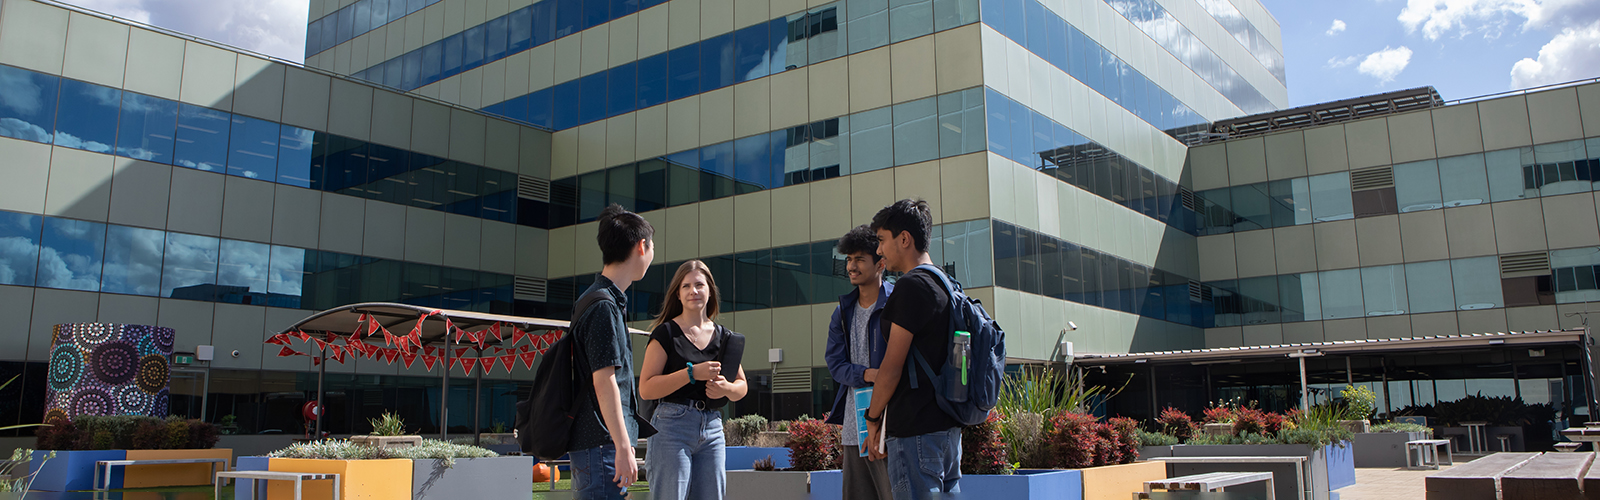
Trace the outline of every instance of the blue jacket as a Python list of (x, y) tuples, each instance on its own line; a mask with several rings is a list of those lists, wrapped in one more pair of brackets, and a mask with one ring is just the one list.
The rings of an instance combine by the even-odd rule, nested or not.
[(825, 356), (828, 369), (833, 379), (842, 386), (837, 391), (834, 405), (825, 423), (842, 425), (846, 402), (852, 388), (866, 387), (872, 385), (864, 380), (864, 370), (879, 367), (884, 356), (888, 337), (887, 326), (880, 323), (881, 312), (893, 288), (892, 284), (885, 281), (880, 283), (878, 298), (872, 307), (868, 324), (870, 351), (870, 367), (851, 363), (849, 328), (858, 304), (859, 288), (841, 296), (840, 301), (830, 320)]

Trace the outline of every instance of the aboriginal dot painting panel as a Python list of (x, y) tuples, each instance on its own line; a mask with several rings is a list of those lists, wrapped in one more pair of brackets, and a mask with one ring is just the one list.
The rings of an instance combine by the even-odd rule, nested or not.
[(166, 327), (97, 323), (57, 324), (53, 329), (53, 340), (49, 360), (46, 423), (56, 423), (83, 415), (141, 415), (164, 417), (168, 414), (169, 358), (173, 351), (174, 330)]

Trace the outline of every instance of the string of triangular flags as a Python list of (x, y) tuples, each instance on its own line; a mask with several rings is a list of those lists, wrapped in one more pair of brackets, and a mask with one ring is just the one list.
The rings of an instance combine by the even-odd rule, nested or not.
[[(498, 366), (509, 373), (519, 361), (525, 369), (532, 369), (536, 357), (545, 353), (566, 333), (560, 330), (537, 333), (524, 331), (515, 325), (504, 325), (498, 322), (485, 329), (474, 332), (457, 327), (437, 309), (420, 315), (412, 330), (404, 335), (394, 335), (371, 315), (363, 313), (359, 317), (355, 328), (349, 336), (342, 337), (331, 332), (319, 338), (300, 330), (278, 334), (267, 339), (264, 343), (281, 346), (278, 357), (308, 356), (317, 367), (324, 357), (296, 350), (290, 346), (293, 339), (326, 353), (327, 359), (344, 364), (348, 358), (363, 357), (392, 364), (399, 360), (409, 370), (419, 359), (428, 372), (449, 359), (449, 369), (463, 368), (468, 376), (477, 368), (490, 375)], [(465, 356), (473, 347), (458, 347), (448, 354), (444, 348), (423, 345), (421, 339), (422, 323), (430, 316), (440, 316), (445, 322), (446, 338), (453, 332), (455, 343), (476, 345), (479, 357)], [(382, 346), (365, 341), (364, 337), (381, 336), (383, 341)], [(502, 345), (488, 346), (490, 336)], [(507, 326), (511, 330), (509, 342), (503, 332)]]

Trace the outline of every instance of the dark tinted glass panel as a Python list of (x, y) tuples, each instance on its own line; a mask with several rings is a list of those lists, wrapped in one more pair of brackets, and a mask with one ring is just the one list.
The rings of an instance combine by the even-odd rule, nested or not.
[(640, 162), (637, 167), (636, 196), (637, 211), (641, 212), (667, 207), (666, 191), (667, 185), (667, 163), (661, 160), (653, 159)]
[(768, 32), (769, 24), (764, 23), (738, 30), (735, 34), (735, 69), (736, 81), (743, 82), (767, 76), (770, 70), (769, 57), (769, 36)]
[(1019, 237), (1017, 228), (1004, 222), (995, 221), (993, 225), (994, 235), (995, 281), (996, 286), (1014, 289), (1020, 289), (1021, 283), (1018, 260), (1021, 256), (1021, 250), (1019, 246)]
[(735, 81), (735, 46), (733, 33), (729, 33), (700, 42), (701, 70), (700, 91), (705, 92), (732, 85)]
[(734, 143), (730, 142), (701, 147), (701, 164), (702, 174), (701, 197), (702, 201), (715, 199), (735, 195), (735, 180)]
[(533, 26), (534, 20), (531, 7), (525, 7), (507, 15), (508, 45), (507, 54), (516, 54), (533, 46)]
[(1102, 255), (1096, 251), (1080, 247), (1080, 258), (1084, 289), (1083, 296), (1083, 303), (1088, 305), (1099, 306), (1105, 303), (1103, 296), (1105, 287), (1101, 279), (1101, 265)]
[(532, 39), (530, 46), (538, 46), (554, 40), (557, 23), (555, 12), (557, 2), (552, 1), (535, 2), (531, 7)]
[(320, 189), (337, 192), (365, 184), (367, 180), (367, 167), (368, 146), (366, 142), (338, 136), (328, 136), (325, 165), (324, 183)]
[(691, 150), (670, 155), (665, 158), (668, 165), (668, 200), (670, 206), (677, 206), (700, 201), (701, 185), (701, 179), (699, 150)]
[(700, 61), (699, 50), (700, 44), (691, 44), (671, 51), (667, 53), (670, 76), (668, 83), (668, 100), (675, 100), (693, 95), (700, 91)]
[(69, 79), (64, 79), (61, 85), (61, 95), (53, 143), (60, 146), (110, 154), (116, 138), (117, 114), (122, 92), (119, 90)]
[(580, 26), (583, 21), (583, 0), (554, 0), (555, 5), (555, 38), (563, 37), (577, 32), (581, 30)]
[(469, 29), (464, 32), (463, 47), (463, 53), (461, 69), (463, 71), (481, 66), (485, 61), (487, 38), (485, 26), (481, 25)]
[(605, 173), (607, 177), (607, 203), (615, 203), (635, 212), (644, 210), (638, 207), (635, 199), (637, 175), (637, 167), (631, 164), (608, 169)]
[(1062, 241), (1046, 236), (1040, 235), (1038, 244), (1039, 250), (1037, 260), (1042, 278), (1040, 294), (1051, 297), (1064, 300), (1066, 299), (1061, 266), (1061, 251)]
[(554, 89), (548, 88), (528, 94), (528, 123), (548, 128), (554, 128), (554, 110), (553, 103)]
[[(314, 184), (313, 174), (314, 154), (317, 148), (315, 143), (321, 139), (317, 133), (311, 130), (281, 124), (279, 132), (277, 182), (300, 187), (310, 187)], [(315, 183), (320, 183), (320, 179), (316, 179)]]
[(277, 152), (279, 139), (279, 124), (235, 114), (232, 118), (229, 157), (227, 174), (270, 181), (276, 177)]
[(174, 134), (177, 126), (178, 106), (176, 102), (129, 92), (124, 94), (119, 122), (117, 155), (170, 165), (174, 148)]
[(772, 306), (772, 256), (770, 251), (764, 250), (737, 254), (735, 274), (739, 292), (735, 299), (737, 311), (768, 308)]
[(485, 61), (496, 61), (507, 55), (508, 41), (508, 24), (509, 20), (505, 15), (490, 21), (484, 25), (485, 31), (485, 44), (484, 55)]
[(810, 245), (798, 245), (773, 249), (773, 307), (783, 307), (810, 304), (809, 294), (811, 290)]
[(640, 0), (610, 0), (611, 5), (609, 15), (611, 19), (617, 19), (637, 12), (640, 8)]
[(35, 275), (40, 252), (40, 234), (43, 217), (36, 215), (0, 211), (0, 242), (5, 242), (0, 247), (0, 284), (30, 286), (35, 285)]
[(563, 130), (580, 124), (580, 112), (581, 108), (579, 80), (573, 80), (558, 85), (553, 88), (552, 115), (552, 126), (558, 130)]
[(96, 291), (100, 285), (106, 233), (106, 225), (92, 222), (44, 217), (42, 248), (37, 275), (37, 286), (86, 291)]
[(1038, 259), (1040, 243), (1040, 235), (1032, 231), (1019, 227), (1015, 229), (1017, 233), (1018, 273), (1019, 290), (1030, 293), (1041, 294), (1041, 271)]
[(458, 74), (462, 71), (463, 43), (464, 35), (458, 34), (447, 38), (442, 41), (427, 45), (420, 49), (422, 66), (421, 79), (423, 84), (435, 82), (452, 75)]
[(403, 66), (400, 80), (402, 89), (413, 89), (421, 86), (419, 82), (421, 76), (422, 62), (422, 52), (419, 50), (410, 52), (402, 57)]
[(228, 133), (231, 117), (229, 113), (181, 103), (180, 107), (174, 165), (219, 173), (223, 171), (227, 156), (228, 146)]
[(637, 64), (637, 77), (638, 81), (637, 90), (637, 109), (642, 109), (661, 104), (667, 101), (668, 79), (668, 55), (663, 53), (641, 59)]
[(607, 83), (608, 87), (607, 110), (606, 116), (611, 117), (634, 111), (638, 101), (635, 93), (639, 86), (637, 80), (637, 66), (633, 63), (629, 63), (607, 70)]
[(579, 124), (590, 123), (606, 117), (607, 92), (606, 80), (607, 72), (598, 72), (577, 80), (580, 90), (580, 101)]
[(586, 29), (603, 24), (609, 20), (609, 12), (611, 0), (583, 0), (584, 15), (582, 29)]
[(771, 171), (771, 160), (770, 141), (767, 134), (763, 134), (740, 139), (735, 142), (735, 155), (736, 161), (735, 170), (736, 192), (742, 194), (767, 189), (772, 186), (770, 177)]

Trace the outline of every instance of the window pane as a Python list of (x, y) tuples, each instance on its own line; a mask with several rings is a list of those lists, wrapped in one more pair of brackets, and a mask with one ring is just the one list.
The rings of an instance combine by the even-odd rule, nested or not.
[(533, 46), (533, 26), (534, 20), (531, 7), (524, 7), (507, 15), (508, 21), (508, 54), (516, 54)]
[(38, 286), (86, 291), (97, 291), (100, 283), (106, 233), (106, 225), (97, 223), (48, 217), (44, 219), (42, 245), (38, 270)]
[(612, 168), (603, 172), (606, 177), (606, 202), (611, 203), (616, 203), (627, 209), (638, 212), (644, 210), (638, 207), (635, 199), (637, 172), (635, 165), (630, 164)]
[(1361, 274), (1360, 270), (1353, 269), (1334, 271), (1323, 271), (1319, 276), (1323, 314), (1322, 319), (1356, 318), (1365, 316), (1364, 305), (1362, 298)]
[(770, 251), (759, 251), (740, 253), (735, 256), (736, 264), (735, 276), (739, 292), (735, 298), (735, 309), (740, 311), (747, 310), (764, 309), (772, 307), (772, 256)]
[[(321, 138), (315, 131), (281, 124), (278, 139), (278, 156), (277, 183), (309, 188), (314, 182), (312, 175), (313, 158), (315, 150), (315, 142)], [(320, 183), (320, 179), (315, 180)]]
[(758, 191), (772, 187), (771, 172), (771, 145), (767, 133), (736, 140), (735, 144), (736, 166), (735, 171), (737, 192), (741, 194)]
[(983, 91), (980, 87), (960, 92), (946, 94), (938, 97), (939, 115), (939, 157), (949, 157), (983, 150), (985, 141), (983, 128), (985, 116), (983, 101)]
[(608, 88), (606, 116), (611, 117), (634, 111), (639, 102), (635, 93), (639, 86), (637, 80), (637, 66), (633, 63), (629, 63), (607, 70), (607, 82)]
[(668, 100), (675, 100), (694, 95), (699, 92), (701, 75), (699, 51), (700, 44), (692, 44), (667, 52), (668, 66), (670, 77), (668, 83)]
[(1016, 228), (1009, 224), (997, 220), (993, 222), (994, 231), (994, 239), (993, 243), (995, 268), (995, 285), (1016, 290), (1020, 288), (1019, 262), (1020, 250), (1018, 246), (1018, 237)]
[(811, 289), (811, 275), (809, 254), (811, 244), (798, 245), (773, 249), (773, 285), (774, 307), (783, 307), (810, 304), (807, 294)]
[(977, 22), (979, 18), (980, 1), (976, 0), (933, 0), (935, 31), (941, 31), (955, 27)]
[(895, 105), (892, 109), (894, 118), (893, 141), (894, 161), (895, 165), (907, 165), (935, 159), (939, 157), (939, 139), (938, 102), (936, 98), (929, 98)]
[(486, 54), (486, 33), (484, 24), (463, 31), (462, 46), (461, 72), (481, 66), (485, 62), (484, 58)]
[(43, 218), (37, 215), (0, 211), (0, 284), (29, 286), (33, 286), (40, 253), (40, 234)]
[(1479, 258), (1451, 260), (1451, 271), (1455, 292), (1456, 307), (1460, 310), (1473, 310), (1495, 308), (1504, 306), (1498, 262), (1496, 257), (1483, 257)]
[(1449, 311), (1455, 310), (1454, 290), (1451, 284), (1450, 261), (1435, 261), (1433, 262), (1411, 263), (1405, 265), (1406, 281), (1411, 313), (1423, 313)]
[(1531, 147), (1487, 152), (1484, 156), (1488, 174), (1489, 188), (1491, 201), (1495, 202), (1536, 197), (1537, 193), (1529, 179), (1525, 179), (1523, 165), (1534, 165)]
[(167, 233), (167, 254), (164, 262), (161, 283), (162, 296), (185, 299), (215, 301), (220, 290), (216, 287), (219, 264), (219, 239), (211, 237), (173, 233)]
[(580, 94), (579, 124), (591, 123), (606, 117), (607, 90), (606, 81), (607, 72), (598, 72), (577, 80)]
[(508, 18), (503, 16), (492, 20), (485, 24), (485, 44), (484, 55), (485, 61), (495, 61), (505, 57), (508, 46)]
[(850, 150), (850, 142), (851, 118), (847, 116), (836, 119), (824, 120), (810, 124), (809, 167), (813, 171), (832, 169), (836, 175), (845, 175), (851, 171)]
[(996, 91), (985, 87), (987, 100), (985, 109), (987, 116), (987, 145), (989, 150), (1003, 157), (1010, 157), (1011, 152), (1010, 128), (1008, 115), (1011, 109), (1009, 100)]
[(887, 0), (846, 0), (847, 18), (849, 47), (849, 53), (856, 53), (887, 45), (890, 40), (888, 6)]
[(1063, 242), (1055, 238), (1041, 235), (1039, 239), (1039, 253), (1038, 258), (1040, 271), (1042, 276), (1041, 289), (1041, 294), (1050, 297), (1065, 300), (1065, 291), (1061, 260), (1061, 249)]
[(228, 133), (231, 117), (229, 113), (181, 103), (176, 138), (175, 165), (213, 172), (223, 172), (228, 150)]
[(734, 143), (730, 141), (701, 148), (701, 201), (706, 201), (735, 195), (734, 179), (735, 173), (734, 150)]
[(271, 259), (269, 265), (268, 290), (268, 305), (275, 307), (299, 308), (306, 274), (306, 266), (307, 250), (274, 245), (271, 249)]
[(1287, 180), (1271, 182), (1269, 186), (1271, 197), (1272, 222), (1274, 227), (1284, 227), (1294, 225), (1308, 224), (1312, 223), (1311, 198), (1308, 178), (1298, 178)]
[(61, 96), (53, 143), (60, 146), (110, 154), (116, 138), (117, 115), (122, 92), (117, 89), (66, 79), (61, 84)]
[(323, 183), (317, 189), (363, 196), (369, 194), (364, 191), (349, 193), (349, 189), (367, 183), (368, 164), (368, 143), (354, 139), (329, 135), (327, 141), (325, 166)]
[(1271, 200), (1269, 196), (1267, 182), (1241, 186), (1231, 187), (1231, 200), (1233, 205), (1234, 231), (1271, 228)]
[(219, 301), (231, 303), (253, 305), (264, 305), (268, 288), (269, 268), (271, 247), (265, 244), (223, 239), (220, 246), (219, 266), (217, 278)]
[(270, 180), (275, 178), (278, 142), (279, 124), (234, 114), (232, 121), (228, 167), (227, 174), (255, 179)]
[(668, 82), (668, 54), (658, 54), (639, 61), (637, 65), (637, 109), (643, 109), (667, 102)]
[(576, 126), (582, 123), (580, 119), (581, 108), (579, 79), (566, 82), (557, 85), (553, 88), (552, 123), (554, 129), (562, 130)]
[(669, 155), (665, 158), (668, 168), (668, 190), (667, 197), (670, 206), (677, 206), (700, 201), (700, 172), (699, 149)]
[(1438, 165), (1434, 159), (1393, 166), (1397, 203), (1400, 213), (1437, 209), (1443, 206)]
[(101, 287), (101, 292), (154, 296), (163, 291), (161, 279), (165, 235), (162, 231), (113, 225), (107, 229), (104, 268)]
[(767, 76), (770, 72), (769, 33), (768, 35), (769, 23), (763, 23), (739, 30), (734, 34), (735, 44), (735, 74), (737, 82), (743, 82)]
[(1482, 154), (1469, 155), (1440, 159), (1439, 163), (1443, 203), (1445, 207), (1454, 207), (1480, 204), (1488, 201), (1490, 197), (1484, 158)]
[(814, 64), (845, 55), (850, 47), (846, 34), (854, 29), (840, 18), (844, 6), (837, 2), (832, 6), (812, 10), (805, 19), (804, 33), (805, 43), (797, 46), (808, 50), (805, 58), (790, 55), (791, 64), (802, 65), (807, 63)]
[(1576, 174), (1574, 162), (1587, 159), (1584, 141), (1577, 140), (1534, 146), (1535, 161), (1547, 170), (1554, 168), (1556, 175), (1547, 175), (1538, 186), (1540, 196), (1547, 196), (1591, 191), (1591, 181), (1587, 172), (1587, 162), (1583, 162), (1585, 174), (1581, 180)]
[(636, 189), (636, 201), (637, 211), (641, 212), (663, 208), (667, 207), (667, 165), (664, 161), (657, 159), (643, 161), (638, 164), (637, 179), (635, 183)]
[(736, 72), (734, 35), (729, 33), (700, 42), (701, 71), (700, 82), (700, 92), (706, 92), (735, 84)]
[(890, 43), (895, 43), (933, 33), (934, 29), (934, 13), (933, 0), (890, 0), (889, 12), (890, 36)]
[(1017, 240), (1018, 289), (1027, 293), (1038, 294), (1042, 293), (1041, 282), (1041, 271), (1038, 260), (1038, 255), (1040, 251), (1040, 235), (1033, 231), (1020, 227), (1016, 227)]
[(1295, 322), (1322, 319), (1321, 306), (1320, 287), (1317, 273), (1278, 275), (1280, 303), (1283, 309), (1282, 316), (1282, 322)]
[(1402, 265), (1361, 268), (1361, 278), (1363, 297), (1367, 316), (1381, 316), (1405, 314), (1409, 309), (1406, 291), (1406, 276)]
[(1351, 191), (1348, 173), (1337, 173), (1317, 176), (1309, 178), (1312, 199), (1313, 221), (1320, 222), (1349, 219), (1354, 217), (1351, 195)]
[(178, 106), (176, 102), (126, 91), (123, 96), (120, 116), (118, 122), (117, 155), (171, 165), (174, 146), (174, 135), (177, 124)]
[(866, 172), (893, 166), (893, 146), (892, 127), (892, 114), (890, 108), (886, 107), (851, 115), (851, 142), (857, 144), (868, 144), (881, 145), (877, 147), (858, 147), (851, 150), (851, 173)]
[(1279, 323), (1283, 319), (1280, 305), (1279, 282), (1278, 277), (1268, 276), (1266, 277), (1239, 279), (1240, 307), (1242, 311), (1242, 324), (1249, 325)]

